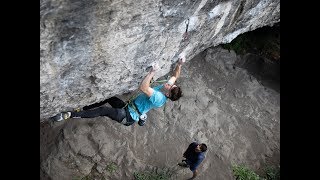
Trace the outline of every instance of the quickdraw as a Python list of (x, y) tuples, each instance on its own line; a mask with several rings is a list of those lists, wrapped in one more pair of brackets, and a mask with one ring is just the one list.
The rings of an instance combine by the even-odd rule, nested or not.
[(189, 17), (185, 22), (186, 26), (186, 30), (184, 34), (183, 35), (183, 40), (187, 40), (188, 38), (188, 28), (190, 20)]

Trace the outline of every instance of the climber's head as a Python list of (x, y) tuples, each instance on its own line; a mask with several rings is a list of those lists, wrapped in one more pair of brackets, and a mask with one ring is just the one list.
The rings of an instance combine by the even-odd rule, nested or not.
[(178, 100), (181, 96), (182, 98), (182, 93), (181, 88), (173, 84), (171, 85), (170, 83), (166, 83), (164, 86), (164, 88), (166, 91), (165, 95), (171, 100), (174, 101)]

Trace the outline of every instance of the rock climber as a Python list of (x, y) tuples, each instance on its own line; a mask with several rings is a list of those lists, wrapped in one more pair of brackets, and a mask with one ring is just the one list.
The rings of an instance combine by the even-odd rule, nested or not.
[[(129, 102), (126, 103), (120, 99), (116, 97), (112, 97), (101, 102), (87, 106), (83, 107), (81, 111), (71, 111), (59, 113), (55, 116), (51, 118), (56, 121), (60, 121), (65, 120), (71, 118), (92, 118), (102, 116), (106, 116), (124, 125), (129, 126), (137, 122), (141, 127), (145, 124), (147, 116), (146, 113), (153, 108), (157, 108), (161, 107), (166, 103), (168, 99), (175, 101), (182, 97), (182, 92), (181, 88), (175, 85), (175, 81), (179, 78), (182, 64), (185, 62), (185, 56), (182, 52), (178, 58), (177, 64), (173, 72), (173, 74), (167, 82), (154, 88), (150, 87), (151, 83), (150, 82), (155, 74), (156, 70), (158, 69), (158, 65), (154, 64), (149, 72), (141, 83), (139, 89), (143, 92), (135, 98)], [(109, 103), (112, 107), (100, 106), (106, 103)]]

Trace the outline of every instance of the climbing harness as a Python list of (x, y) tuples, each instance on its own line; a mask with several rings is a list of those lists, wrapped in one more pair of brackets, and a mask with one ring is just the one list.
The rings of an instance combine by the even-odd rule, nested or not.
[(127, 106), (133, 107), (131, 108), (139, 115), (139, 119), (138, 123), (140, 126), (144, 126), (146, 122), (147, 118), (147, 115), (145, 113), (143, 114), (142, 115), (136, 106), (133, 100), (138, 96), (136, 95), (131, 98), (129, 100), (125, 106), (122, 108), (125, 108)]
[(129, 105), (132, 105), (133, 109), (137, 112), (138, 112), (135, 107), (136, 106), (132, 104), (134, 99), (140, 94), (138, 93), (134, 94), (136, 95), (131, 96), (123, 108), (124, 108)]
[(187, 40), (188, 38), (188, 28), (190, 19), (188, 18), (185, 22), (186, 26), (186, 30), (184, 34), (183, 35), (183, 40)]

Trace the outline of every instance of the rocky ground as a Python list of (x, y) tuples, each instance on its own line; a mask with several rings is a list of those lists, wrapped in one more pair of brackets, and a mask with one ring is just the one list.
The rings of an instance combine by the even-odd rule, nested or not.
[[(169, 102), (163, 107), (149, 112), (147, 124), (141, 128), (138, 124), (128, 127), (124, 126), (105, 117), (89, 119), (72, 119), (54, 124), (46, 122), (40, 124), (40, 179), (51, 179), (56, 180), (89, 178), (94, 179), (133, 179), (133, 174), (147, 169), (167, 167), (174, 172), (173, 179), (186, 179), (192, 176), (191, 170), (179, 168), (176, 164), (182, 160), (182, 153), (192, 141), (205, 142), (208, 146), (206, 158), (199, 168), (200, 173), (197, 179), (210, 180), (233, 179), (231, 168), (232, 164), (244, 164), (261, 173), (264, 167), (280, 164), (280, 90), (279, 81), (273, 79), (261, 78), (264, 74), (259, 72), (266, 70), (271, 73), (272, 62), (260, 57), (261, 62), (258, 67), (252, 62), (254, 55), (238, 56), (232, 51), (225, 50), (219, 47), (207, 49), (183, 66), (180, 79), (176, 82), (183, 88), (184, 95), (178, 102)], [(127, 101), (133, 94), (117, 96)], [(253, 71), (259, 67), (260, 71)]]

